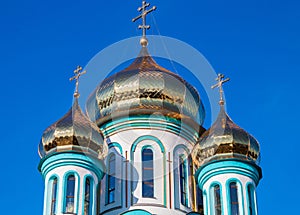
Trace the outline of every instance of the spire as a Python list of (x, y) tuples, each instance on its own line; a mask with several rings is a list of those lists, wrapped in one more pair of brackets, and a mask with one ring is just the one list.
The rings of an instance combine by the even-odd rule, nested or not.
[(74, 71), (75, 76), (72, 77), (68, 80), (72, 81), (75, 80), (76, 82), (74, 96), (75, 98), (79, 98), (80, 95), (78, 91), (79, 81), (80, 76), (86, 73), (86, 71), (80, 72), (82, 71), (82, 67), (81, 66), (77, 66), (77, 67)]
[(220, 100), (219, 102), (220, 106), (223, 106), (225, 102), (224, 101), (223, 95), (224, 93), (223, 88), (223, 84), (229, 81), (230, 79), (228, 78), (224, 79), (225, 76), (224, 75), (219, 73), (217, 79), (216, 77), (216, 81), (219, 82), (211, 87), (212, 89), (217, 88), (219, 88)]
[(150, 29), (150, 25), (146, 25), (146, 16), (157, 8), (158, 7), (154, 6), (151, 9), (147, 10), (145, 9), (150, 6), (150, 3), (148, 3), (145, 1), (143, 1), (142, 4), (142, 6), (138, 8), (138, 12), (140, 12), (142, 13), (138, 16), (132, 19), (132, 22), (134, 22), (140, 19), (141, 17), (142, 21), (142, 25), (139, 25), (138, 28), (141, 29), (142, 29), (143, 34), (141, 40), (140, 39), (140, 44), (144, 47), (146, 47), (148, 45), (148, 41), (146, 37), (146, 30)]

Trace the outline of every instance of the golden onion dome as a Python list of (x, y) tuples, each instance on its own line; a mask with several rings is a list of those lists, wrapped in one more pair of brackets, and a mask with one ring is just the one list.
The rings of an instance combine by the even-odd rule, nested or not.
[(99, 126), (104, 123), (115, 118), (125, 116), (150, 114), (159, 113), (165, 116), (179, 119), (198, 127), (203, 123), (205, 115), (204, 107), (200, 99), (200, 96), (195, 88), (178, 75), (158, 65), (149, 54), (145, 45), (139, 55), (129, 67), (105, 79), (90, 96), (87, 101), (86, 107), (89, 118)]
[(45, 130), (42, 136), (41, 141), (39, 145), (39, 154), (41, 158), (54, 153), (59, 152), (76, 152), (85, 153), (101, 159), (105, 157), (108, 151), (106, 143), (103, 141), (103, 137), (97, 125), (90, 121), (86, 115), (82, 111), (78, 103), (78, 99), (76, 97), (73, 105), (69, 111), (59, 120)]
[(198, 168), (204, 164), (208, 163), (212, 161), (228, 159), (237, 159), (254, 163), (258, 165), (260, 158), (260, 147), (258, 141), (251, 135), (234, 123), (224, 110), (224, 106), (222, 104), (220, 111), (216, 121), (214, 123), (211, 128), (204, 132), (199, 141), (195, 146), (192, 152), (192, 157), (194, 162)]

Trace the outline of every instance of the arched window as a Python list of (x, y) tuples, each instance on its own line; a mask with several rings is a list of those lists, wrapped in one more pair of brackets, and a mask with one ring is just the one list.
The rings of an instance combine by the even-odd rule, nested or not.
[(239, 215), (239, 207), (238, 196), (238, 192), (237, 183), (236, 182), (232, 182), (229, 184), (230, 192), (230, 203), (231, 211), (231, 215)]
[(49, 214), (54, 215), (56, 214), (56, 206), (57, 190), (57, 178), (54, 178), (52, 181), (52, 185), (51, 200), (51, 213)]
[(88, 178), (87, 178), (85, 183), (85, 187), (84, 202), (84, 215), (90, 215), (91, 213), (92, 198), (91, 191), (91, 180)]
[(115, 194), (116, 182), (115, 178), (116, 174), (116, 156), (113, 154), (110, 155), (108, 162), (108, 167), (107, 184), (107, 202), (105, 203), (109, 204), (115, 202)]
[(65, 200), (65, 213), (74, 213), (74, 209), (75, 191), (75, 176), (73, 175), (69, 175), (67, 179), (66, 187)]
[(154, 178), (153, 163), (153, 152), (151, 149), (147, 148), (142, 151), (142, 196), (144, 197), (153, 198), (154, 196), (154, 181), (153, 176)]
[(249, 215), (255, 215), (256, 210), (255, 209), (254, 191), (253, 187), (252, 185), (248, 185), (247, 190), (248, 199)]
[(222, 213), (221, 197), (220, 185), (219, 187), (219, 185), (215, 185), (213, 188), (214, 200), (214, 209), (215, 213), (213, 214), (217, 215), (221, 215)]
[(188, 191), (187, 174), (187, 160), (182, 156), (180, 156), (179, 159), (179, 165), (180, 183), (180, 190), (181, 200), (181, 204), (185, 206), (188, 206)]

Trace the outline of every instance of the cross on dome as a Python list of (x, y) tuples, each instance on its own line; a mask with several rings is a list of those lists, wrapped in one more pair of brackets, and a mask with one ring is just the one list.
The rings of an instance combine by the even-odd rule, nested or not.
[(142, 4), (142, 6), (138, 8), (138, 12), (140, 12), (142, 13), (138, 16), (132, 19), (132, 22), (134, 22), (140, 19), (142, 19), (142, 25), (139, 25), (138, 28), (141, 29), (142, 29), (143, 35), (140, 41), (141, 45), (144, 47), (146, 47), (148, 45), (148, 41), (146, 37), (146, 30), (150, 29), (150, 25), (147, 25), (146, 22), (146, 16), (150, 13), (157, 9), (157, 7), (155, 6), (148, 10), (145, 9), (150, 6), (150, 3), (148, 3), (145, 1), (143, 1)]
[(211, 87), (212, 89), (217, 88), (219, 88), (220, 99), (219, 103), (222, 107), (223, 106), (225, 102), (224, 101), (223, 95), (224, 93), (223, 88), (223, 84), (229, 81), (231, 79), (229, 78), (224, 79), (225, 76), (224, 75), (219, 73), (217, 79), (216, 77), (216, 81), (219, 82)]
[(81, 66), (77, 66), (77, 67), (74, 71), (75, 76), (72, 77), (68, 80), (72, 81), (74, 80), (76, 81), (76, 85), (74, 95), (75, 98), (79, 98), (80, 95), (78, 91), (79, 81), (80, 76), (87, 73), (85, 72), (87, 71), (80, 72), (82, 71), (82, 67)]

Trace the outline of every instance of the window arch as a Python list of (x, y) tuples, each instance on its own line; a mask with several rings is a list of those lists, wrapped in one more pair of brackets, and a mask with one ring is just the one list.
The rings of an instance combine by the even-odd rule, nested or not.
[(150, 148), (146, 148), (142, 150), (142, 197), (153, 198), (154, 196), (154, 178), (153, 159), (153, 152)]
[(115, 154), (112, 153), (109, 158), (108, 163), (108, 167), (107, 184), (107, 199), (106, 203), (109, 204), (115, 202), (115, 198), (116, 182), (116, 158)]
[(187, 207), (188, 205), (188, 180), (187, 182), (188, 177), (188, 173), (187, 168), (188, 168), (187, 161), (183, 155), (179, 156), (179, 174), (180, 184), (180, 188), (181, 204)]
[(52, 179), (51, 184), (51, 200), (50, 215), (55, 215), (56, 213), (57, 196), (58, 182), (57, 177), (56, 177)]
[(231, 182), (229, 185), (230, 201), (230, 203), (231, 215), (239, 215), (239, 207), (238, 194), (238, 190), (237, 183), (235, 182)]
[(254, 188), (252, 184), (250, 184), (247, 186), (247, 190), (248, 204), (248, 209), (249, 215), (256, 215), (255, 199), (254, 196)]
[(221, 189), (220, 185), (216, 184), (212, 187), (213, 195), (213, 205), (214, 215), (222, 215), (222, 210), (221, 193)]
[(74, 213), (74, 209), (75, 205), (74, 203), (75, 199), (75, 176), (76, 175), (72, 174), (67, 177), (66, 185), (65, 200), (65, 210), (64, 208), (65, 213)]
[(92, 200), (92, 188), (91, 190), (92, 184), (92, 179), (89, 178), (91, 177), (87, 177), (85, 182), (85, 186), (84, 201), (84, 215), (89, 215), (91, 214)]

